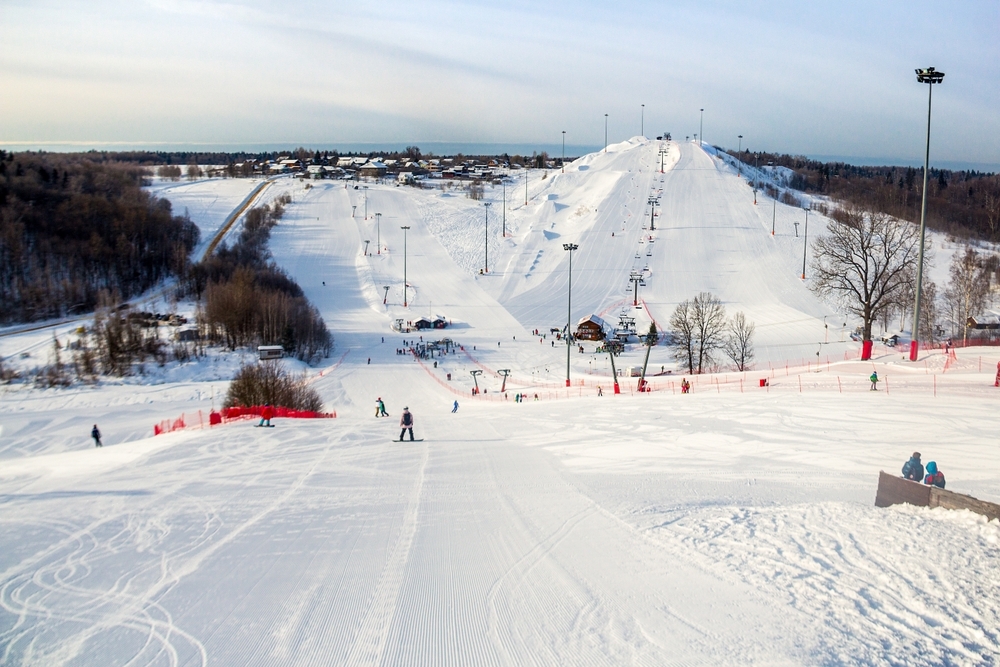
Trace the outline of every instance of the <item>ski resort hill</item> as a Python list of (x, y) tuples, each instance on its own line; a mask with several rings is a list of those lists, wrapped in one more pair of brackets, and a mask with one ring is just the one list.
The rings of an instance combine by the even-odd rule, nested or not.
[[(553, 170), (516, 171), (505, 185), (486, 186), (481, 201), (460, 188), (326, 181), (200, 181), (153, 186), (200, 225), (203, 239), (239, 231), (238, 207), (292, 197), (270, 240), (271, 253), (321, 313), (336, 340), (333, 356), (314, 367), (284, 359), (315, 388), (336, 419), (275, 419), (271, 430), (247, 421), (208, 425), (239, 363), (253, 361), (252, 351), (209, 350), (206, 356), (91, 386), (44, 390), (21, 382), (0, 387), (0, 662), (15, 664), (257, 665), (994, 664), (1000, 659), (999, 525), (969, 512), (873, 504), (879, 469), (895, 474), (915, 449), (938, 464), (953, 490), (1000, 502), (995, 436), (997, 347), (924, 352), (916, 365), (882, 345), (871, 362), (859, 362), (850, 321), (813, 295), (802, 275), (805, 211), (758, 198), (733, 168), (697, 145), (635, 138)], [(638, 377), (621, 376), (622, 394), (614, 395), (609, 357), (585, 340), (567, 350), (561, 328), (588, 316), (666, 330), (676, 305), (702, 292), (715, 293), (730, 315), (742, 311), (756, 326), (753, 369), (737, 373), (721, 358), (715, 372), (694, 376), (690, 395), (678, 389), (683, 372), (666, 344), (650, 351), (650, 392), (636, 392)], [(0, 338), (4, 362), (24, 369), (45, 360), (53, 339), (72, 343), (78, 322)], [(404, 406), (414, 414), (418, 443), (394, 442)], [(633, 338), (616, 362), (620, 369), (641, 367), (646, 349)], [(152, 425), (184, 414), (185, 428), (153, 437)], [(447, 321), (445, 329), (416, 330), (408, 326), (423, 317)], [(809, 213), (809, 238), (825, 229), (824, 217)], [(94, 422), (105, 435), (99, 450), (88, 439)], [(883, 381), (875, 392), (866, 378), (875, 369)], [(643, 277), (638, 297), (631, 292), (633, 274)], [(391, 416), (373, 416), (380, 397)]]

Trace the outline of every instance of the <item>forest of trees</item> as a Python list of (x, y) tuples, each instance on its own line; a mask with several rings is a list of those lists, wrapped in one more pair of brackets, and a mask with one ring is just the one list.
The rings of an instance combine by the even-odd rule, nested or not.
[(214, 254), (192, 267), (187, 279), (187, 289), (201, 301), (198, 320), (209, 341), (227, 346), (231, 349), (257, 344), (280, 345), (289, 353), (307, 362), (329, 355), (334, 342), (319, 312), (307, 300), (298, 284), (273, 262), (267, 247), (271, 230), (282, 216), (291, 198), (286, 194), (272, 204), (254, 208), (247, 213), (241, 233), (234, 245), (221, 244)]
[(187, 218), (174, 216), (169, 202), (150, 195), (142, 189), (145, 172), (138, 167), (112, 162), (97, 162), (77, 156), (48, 153), (8, 153), (0, 150), (0, 324), (26, 322), (93, 311), (101, 292), (114, 292), (126, 299), (145, 291), (166, 277), (185, 274), (189, 256), (199, 237), (198, 227)]
[[(837, 162), (825, 163), (803, 157), (769, 153), (758, 153), (757, 165), (773, 164), (791, 169), (794, 173), (789, 184), (794, 189), (826, 195), (853, 205), (869, 208), (912, 222), (919, 222), (923, 180), (923, 168), (884, 166), (878, 167), (858, 166)], [(931, 168), (928, 175), (927, 227), (961, 238), (971, 238), (1000, 242), (1000, 175), (971, 171), (953, 171)], [(746, 150), (741, 153), (730, 151), (731, 155), (752, 166), (755, 162), (755, 155)]]

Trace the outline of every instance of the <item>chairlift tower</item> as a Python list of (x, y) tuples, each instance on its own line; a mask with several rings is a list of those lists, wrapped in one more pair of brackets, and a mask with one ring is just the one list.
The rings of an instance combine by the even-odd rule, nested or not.
[(638, 288), (645, 285), (642, 272), (632, 271), (630, 274), (630, 280), (633, 284), (633, 307), (638, 306)]
[(658, 200), (654, 197), (650, 196), (647, 202), (650, 207), (651, 212), (650, 227), (650, 231), (655, 231), (655, 208), (658, 204)]
[(478, 379), (477, 381), (478, 376), (484, 372), (481, 370), (477, 369), (475, 370), (471, 370), (470, 373), (474, 379), (475, 389), (475, 394), (479, 395)]
[(498, 369), (498, 373), (503, 377), (502, 385), (500, 390), (501, 394), (505, 392), (505, 387), (507, 379), (510, 374), (510, 369)]

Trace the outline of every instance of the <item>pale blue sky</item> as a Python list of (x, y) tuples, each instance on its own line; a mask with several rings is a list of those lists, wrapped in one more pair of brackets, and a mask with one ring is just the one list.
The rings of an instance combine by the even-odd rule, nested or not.
[(154, 0), (68, 2), (1, 0), (0, 11), (0, 143), (91, 142), (332, 145), (341, 142), (392, 142), (559, 143), (563, 129), (570, 145), (603, 145), (605, 112), (609, 114), (609, 140), (620, 141), (640, 132), (640, 105), (645, 103), (646, 135), (669, 131), (677, 138), (698, 132), (699, 108), (705, 107), (705, 140), (734, 148), (741, 133), (746, 147), (786, 152), (913, 159), (922, 157), (928, 88), (915, 83), (915, 67), (934, 66), (946, 72), (945, 84), (935, 88), (932, 157), (941, 160), (1000, 164), (1000, 3), (995, 0), (840, 2), (492, 2), (170, 2)]

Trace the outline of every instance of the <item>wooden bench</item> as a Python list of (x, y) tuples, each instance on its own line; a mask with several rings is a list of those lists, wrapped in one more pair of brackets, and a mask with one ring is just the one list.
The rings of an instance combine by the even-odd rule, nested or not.
[(929, 507), (941, 507), (947, 509), (965, 509), (986, 516), (991, 520), (996, 519), (1000, 520), (1000, 505), (980, 500), (970, 496), (912, 481), (880, 471), (878, 487), (875, 503), (876, 507), (886, 507), (901, 503)]

